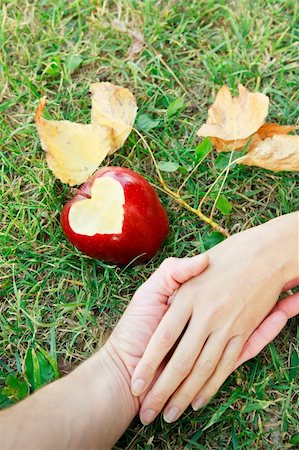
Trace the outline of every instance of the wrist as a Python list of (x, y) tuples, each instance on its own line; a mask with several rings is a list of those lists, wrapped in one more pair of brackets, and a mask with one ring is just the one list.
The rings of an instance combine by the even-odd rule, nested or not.
[[(125, 363), (108, 339), (108, 340), (98, 353), (94, 354), (94, 358), (98, 360), (101, 370), (105, 367), (104, 372), (107, 379), (113, 386), (114, 396), (119, 404), (120, 401), (126, 411), (130, 411), (132, 418), (138, 413), (140, 405), (138, 398), (132, 395), (131, 390), (131, 375), (128, 370)], [(110, 380), (112, 376), (113, 381)]]
[(269, 263), (273, 265), (277, 265), (284, 285), (293, 280), (299, 277), (299, 212), (295, 212), (274, 219), (266, 223), (261, 226), (263, 235), (260, 237), (265, 240), (270, 259)]
[(131, 396), (129, 375), (125, 373), (121, 363), (105, 344), (102, 349), (82, 364), (67, 376), (39, 390), (27, 399), (1, 413), (0, 433), (5, 448), (20, 448), (30, 441), (30, 449), (50, 448), (77, 449), (96, 449), (107, 450), (113, 446), (129, 425), (137, 413), (138, 407), (137, 401)]
[[(72, 437), (72, 441), (78, 444), (73, 448), (97, 448), (106, 449), (111, 448), (127, 428), (139, 410), (139, 403), (132, 395), (130, 389), (130, 378), (124, 366), (107, 342), (100, 350), (82, 364), (65, 378), (67, 386), (72, 386), (72, 391), (77, 393), (77, 403), (72, 405), (72, 411), (69, 411), (69, 417), (74, 417), (70, 421), (72, 428), (69, 433)], [(80, 411), (79, 420), (74, 419), (79, 417), (75, 410)]]
[[(268, 274), (269, 281), (272, 280), (281, 289), (292, 280), (299, 278), (299, 256), (298, 252), (299, 244), (299, 213), (297, 212), (278, 217), (263, 224), (245, 231), (244, 233), (246, 237), (243, 242), (247, 249), (248, 254), (251, 255), (250, 260), (255, 262), (255, 268), (263, 271)], [(238, 234), (231, 237), (238, 240)]]

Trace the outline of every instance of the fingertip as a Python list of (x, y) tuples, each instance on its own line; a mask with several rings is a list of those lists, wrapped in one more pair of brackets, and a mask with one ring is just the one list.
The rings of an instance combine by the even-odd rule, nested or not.
[(209, 257), (207, 253), (203, 253), (194, 256), (185, 258), (183, 259), (185, 268), (186, 271), (191, 272), (191, 276), (195, 276), (199, 274), (205, 270), (209, 263)]
[(204, 252), (191, 257), (190, 260), (191, 261), (195, 263), (208, 264), (209, 260), (209, 256), (207, 252)]
[(155, 418), (157, 414), (156, 411), (155, 411), (151, 409), (146, 409), (141, 411), (140, 412), (139, 417), (142, 424), (146, 426), (150, 424)]
[(131, 387), (131, 392), (133, 395), (134, 396), (138, 396), (142, 394), (144, 392), (145, 388), (145, 382), (142, 378), (138, 378), (134, 380), (132, 378)]
[(286, 312), (282, 310), (277, 310), (270, 316), (272, 325), (280, 325), (284, 326), (287, 322), (288, 320), (288, 316)]

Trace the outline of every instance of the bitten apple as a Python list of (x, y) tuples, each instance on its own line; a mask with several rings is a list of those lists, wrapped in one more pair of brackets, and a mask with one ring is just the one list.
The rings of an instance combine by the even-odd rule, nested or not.
[(121, 167), (109, 167), (100, 169), (85, 183), (81, 187), (73, 198), (62, 209), (61, 222), (63, 230), (70, 242), (87, 255), (107, 262), (111, 262), (122, 265), (127, 264), (133, 260), (140, 262), (148, 260), (155, 254), (166, 237), (169, 227), (167, 215), (154, 189), (142, 176), (129, 169)]

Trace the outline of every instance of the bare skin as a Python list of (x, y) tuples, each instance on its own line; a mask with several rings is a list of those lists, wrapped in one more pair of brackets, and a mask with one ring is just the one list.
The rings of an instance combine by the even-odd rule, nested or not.
[[(43, 388), (19, 404), (0, 412), (0, 449), (66, 449), (75, 450), (100, 449), (110, 449), (126, 429), (139, 410), (146, 392), (138, 398), (131, 394), (131, 379), (134, 371), (165, 314), (173, 308), (168, 301), (185, 282), (195, 280), (208, 266), (208, 255), (200, 255), (192, 258), (169, 258), (160, 267), (137, 291), (124, 314), (107, 342), (96, 354), (82, 364), (71, 374)], [(243, 348), (236, 364), (240, 364), (254, 356), (280, 332), (288, 319), (299, 313), (299, 295), (295, 294), (278, 303), (269, 315), (253, 333)]]
[(0, 450), (20, 449), (24, 450), (59, 449), (79, 450), (108, 449), (117, 441), (137, 414), (140, 406), (140, 401), (131, 394), (130, 387), (131, 376), (161, 318), (168, 308), (168, 299), (182, 283), (201, 273), (209, 263), (206, 255), (201, 255), (191, 258), (166, 260), (160, 267), (136, 292), (127, 309), (109, 339), (99, 351), (69, 375), (41, 389), (25, 400), (10, 408), (0, 412)]
[(179, 290), (168, 312), (164, 315), (132, 377), (132, 392), (136, 395), (142, 394), (152, 382), (161, 363), (171, 349), (175, 348), (173, 355), (143, 401), (140, 413), (141, 421), (145, 424), (150, 423), (164, 407), (164, 418), (168, 423), (176, 420), (191, 402), (195, 411), (207, 403), (238, 364), (238, 360), (245, 345), (248, 350), (253, 340), (246, 344), (250, 337), (274, 307), (282, 290), (287, 283), (296, 283), (299, 278), (298, 247), (299, 213), (293, 213), (271, 221), (263, 225), (235, 235), (208, 251), (210, 264), (204, 273), (184, 284)]

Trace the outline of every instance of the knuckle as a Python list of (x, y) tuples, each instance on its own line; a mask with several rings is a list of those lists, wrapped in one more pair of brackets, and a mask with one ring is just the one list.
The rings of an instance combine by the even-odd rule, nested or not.
[(168, 269), (172, 267), (173, 267), (176, 262), (176, 258), (174, 257), (169, 257), (165, 259), (162, 263), (160, 267), (167, 270)]
[(151, 398), (151, 404), (156, 408), (154, 409), (162, 408), (166, 402), (167, 401), (167, 397), (164, 392), (163, 394), (161, 391), (157, 391), (157, 392), (152, 393)]
[(208, 360), (204, 360), (199, 363), (199, 371), (204, 373), (208, 373), (209, 374), (213, 372), (215, 368), (215, 362), (207, 359)]
[(173, 332), (168, 329), (166, 329), (162, 331), (159, 337), (160, 344), (164, 347), (170, 347), (174, 344), (175, 340)]
[(213, 396), (217, 393), (219, 389), (221, 384), (219, 384), (216, 382), (211, 382), (207, 387), (205, 394), (205, 395), (207, 398), (211, 398)]
[(192, 368), (191, 359), (186, 356), (185, 357), (181, 357), (181, 358), (173, 362), (173, 370), (180, 376), (184, 378), (189, 374)]
[(176, 397), (174, 400), (175, 404), (182, 405), (180, 406), (186, 407), (190, 404), (191, 404), (193, 397), (189, 391), (185, 390), (179, 390), (176, 395)]
[(224, 359), (224, 367), (226, 372), (229, 372), (233, 370), (237, 362), (237, 359), (232, 357), (231, 357)]
[(152, 376), (155, 372), (155, 370), (152, 364), (150, 363), (144, 363), (140, 368), (140, 373), (143, 378), (148, 378)]

